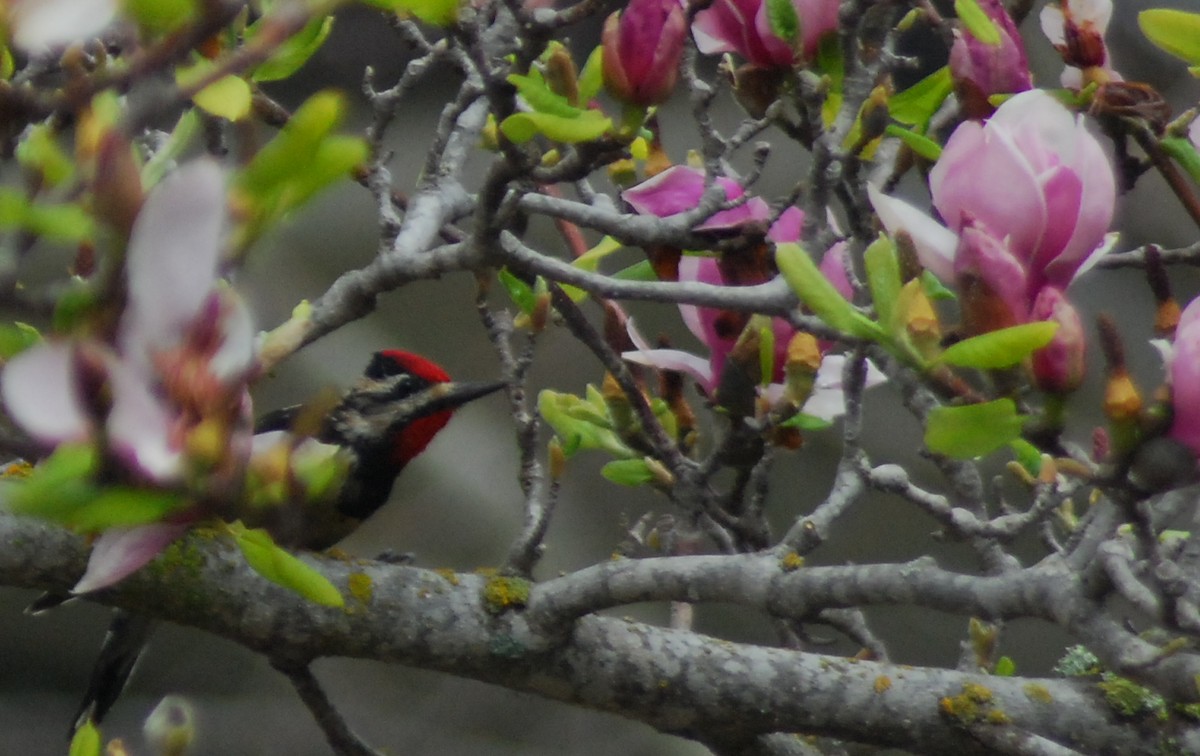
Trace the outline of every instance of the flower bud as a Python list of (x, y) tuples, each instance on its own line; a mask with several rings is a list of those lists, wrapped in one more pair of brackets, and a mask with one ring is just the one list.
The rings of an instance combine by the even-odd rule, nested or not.
[(683, 7), (675, 0), (632, 0), (624, 11), (613, 13), (606, 21), (602, 35), (603, 54), (602, 69), (606, 88), (613, 97), (628, 105), (647, 107), (662, 103), (669, 97), (675, 86), (687, 28)]
[(1031, 321), (1047, 320), (1057, 322), (1059, 328), (1050, 344), (1035, 352), (1032, 358), (1032, 366), (1036, 383), (1043, 391), (1054, 393), (1066, 393), (1075, 390), (1081, 383), (1084, 375), (1086, 342), (1083, 326), (1077, 310), (1057, 288), (1046, 287), (1039, 292), (1032, 307)]
[(971, 118), (982, 119), (990, 116), (994, 109), (988, 101), (990, 95), (1021, 92), (1030, 89), (1032, 85), (1026, 53), (1018, 30), (1000, 0), (978, 0), (980, 6), (987, 14), (999, 32), (1000, 40), (998, 44), (989, 44), (976, 38), (967, 28), (956, 30), (949, 63), (951, 73), (960, 102), (966, 115)]

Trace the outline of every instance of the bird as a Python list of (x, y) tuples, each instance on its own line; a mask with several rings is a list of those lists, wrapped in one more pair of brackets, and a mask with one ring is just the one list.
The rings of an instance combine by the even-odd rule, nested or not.
[[(387, 349), (374, 353), (360, 378), (321, 419), (314, 437), (317, 441), (337, 447), (347, 458), (347, 474), (336, 495), (319, 506), (281, 507), (259, 515), (260, 521), (248, 523), (266, 528), (280, 546), (312, 550), (325, 550), (344, 538), (388, 501), (398, 475), (415, 458), (423, 452), (460, 406), (506, 387), (505, 382), (455, 382), (439, 364), (417, 354), (397, 349)], [(98, 725), (118, 700), (157, 621), (143, 614), (118, 609), (104, 640), (71, 730), (72, 734), (88, 720)], [(306, 412), (302, 404), (266, 412), (255, 423), (255, 434), (293, 430)]]

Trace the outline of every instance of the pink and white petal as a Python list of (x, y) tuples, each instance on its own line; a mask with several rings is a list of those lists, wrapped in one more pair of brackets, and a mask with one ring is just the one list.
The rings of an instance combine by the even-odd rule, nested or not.
[(848, 246), (845, 241), (839, 241), (830, 247), (823, 256), (819, 267), (820, 271), (833, 285), (842, 296), (849, 300), (854, 300), (854, 290), (848, 275), (847, 267), (848, 261), (847, 256)]
[(799, 207), (789, 206), (779, 216), (769, 229), (767, 235), (767, 239), (775, 243), (790, 242), (799, 242), (805, 217), (804, 213)]
[(1101, 32), (1106, 30), (1110, 22), (1114, 8), (1112, 0), (1071, 0), (1071, 9), (1074, 20), (1079, 24), (1090, 22)]
[(110, 440), (116, 454), (128, 457), (128, 462), (150, 478), (160, 482), (172, 481), (180, 474), (182, 467), (182, 453), (172, 439), (175, 416), (147, 383), (143, 373), (127, 364), (114, 360), (109, 366), (113, 395), (113, 403), (107, 421)]
[(10, 360), (0, 375), (0, 389), (5, 407), (10, 417), (35, 439), (42, 443), (53, 444), (86, 438), (90, 434), (91, 423), (75, 384), (75, 365), (71, 345), (64, 343), (46, 343), (29, 349)]
[(139, 569), (150, 561), (186, 532), (188, 525), (178, 523), (154, 523), (154, 524), (123, 528), (112, 528), (101, 534), (94, 543), (85, 573), (71, 591), (77, 594), (83, 594), (112, 586)]
[(29, 53), (35, 54), (64, 48), (73, 43), (89, 39), (97, 35), (111, 23), (117, 11), (117, 0), (20, 0), (16, 2), (9, 2), (7, 14), (15, 46)]
[(1060, 7), (1055, 4), (1047, 4), (1042, 10), (1039, 16), (1040, 27), (1051, 44), (1057, 46), (1065, 44), (1065, 17)]
[(712, 394), (716, 386), (715, 375), (709, 360), (681, 350), (669, 349), (653, 349), (649, 350), (623, 352), (622, 358), (631, 362), (663, 370), (670, 370), (684, 373), (693, 377), (707, 394)]
[(681, 165), (676, 165), (623, 192), (622, 197), (637, 213), (662, 217), (668, 217), (696, 207), (704, 193), (705, 176), (702, 171)]
[(890, 235), (903, 231), (908, 233), (915, 245), (921, 264), (944, 282), (951, 282), (955, 279), (953, 262), (958, 242), (956, 234), (940, 224), (928, 215), (907, 202), (883, 193), (873, 186), (868, 185), (869, 198), (880, 220)]
[(202, 158), (185, 165), (166, 177), (152, 192), (139, 213), (132, 230), (127, 260), (129, 300), (122, 322), (121, 348), (140, 361), (139, 352), (170, 348), (177, 345), (211, 293), (218, 272), (220, 245), (226, 219), (225, 174), (216, 162)]
[(1083, 261), (1075, 270), (1071, 278), (1067, 283), (1068, 285), (1095, 266), (1100, 259), (1114, 248), (1119, 240), (1120, 236), (1119, 232), (1110, 232), (1105, 235), (1102, 241)]
[(214, 376), (226, 383), (231, 383), (243, 379), (255, 366), (257, 355), (257, 342), (253, 319), (248, 307), (237, 293), (230, 289), (221, 291), (222, 306), (220, 326), (223, 338), (220, 346), (209, 362), (209, 368)]

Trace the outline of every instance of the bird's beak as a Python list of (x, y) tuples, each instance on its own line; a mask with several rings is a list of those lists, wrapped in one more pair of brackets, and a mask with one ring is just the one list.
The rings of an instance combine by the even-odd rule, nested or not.
[(435, 384), (410, 398), (416, 406), (412, 417), (421, 417), (447, 410), (452, 410), (474, 400), (490, 394), (508, 386), (507, 382), (446, 382)]

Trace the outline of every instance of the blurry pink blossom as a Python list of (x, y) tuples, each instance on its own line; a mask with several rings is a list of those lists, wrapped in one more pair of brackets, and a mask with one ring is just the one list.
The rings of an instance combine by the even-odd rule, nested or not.
[[(623, 192), (621, 197), (639, 213), (665, 218), (696, 208), (704, 195), (706, 175), (703, 171), (683, 165), (676, 165)], [(759, 197), (749, 197), (746, 201), (735, 207), (717, 212), (695, 228), (700, 231), (722, 230), (735, 228), (749, 222), (764, 222), (770, 218), (770, 209), (767, 203)], [(799, 239), (799, 230), (803, 220), (803, 213), (796, 207), (784, 211), (772, 226), (768, 235), (773, 241), (793, 241)], [(723, 189), (727, 203), (741, 199), (745, 193), (740, 184), (733, 179), (721, 176), (714, 179), (714, 183)]]
[(750, 64), (762, 68), (791, 68), (798, 57), (811, 61), (815, 56), (822, 38), (838, 28), (839, 0), (791, 0), (799, 21), (799, 40), (782, 40), (772, 32), (768, 19), (766, 0), (716, 0), (710, 6), (696, 15), (692, 28), (697, 47), (702, 53), (713, 54), (735, 52)]
[(116, 0), (11, 0), (4, 5), (11, 36), (15, 46), (31, 54), (62, 49), (75, 42), (82, 41), (95, 36), (111, 23), (116, 14), (118, 4)]
[[(112, 344), (95, 340), (49, 341), (13, 358), (0, 376), (0, 391), (9, 414), (36, 440), (49, 447), (71, 441), (88, 441), (102, 437), (112, 462), (131, 480), (160, 485), (182, 483), (189, 468), (185, 442), (200, 423), (216, 424), (224, 440), (218, 445), (229, 458), (202, 462), (207, 467), (238, 468), (250, 448), (251, 431), (248, 381), (257, 365), (249, 312), (233, 291), (219, 283), (220, 252), (226, 214), (224, 173), (214, 162), (199, 159), (170, 175), (149, 195), (134, 224), (126, 255), (127, 303)], [(147, 562), (183, 528), (173, 523), (157, 523), (140, 527), (115, 529), (100, 536), (79, 590), (93, 590), (115, 582)]]
[(1173, 412), (1173, 424), (1168, 435), (1187, 446), (1200, 458), (1200, 297), (1191, 301), (1181, 314), (1169, 358), (1169, 366)]

